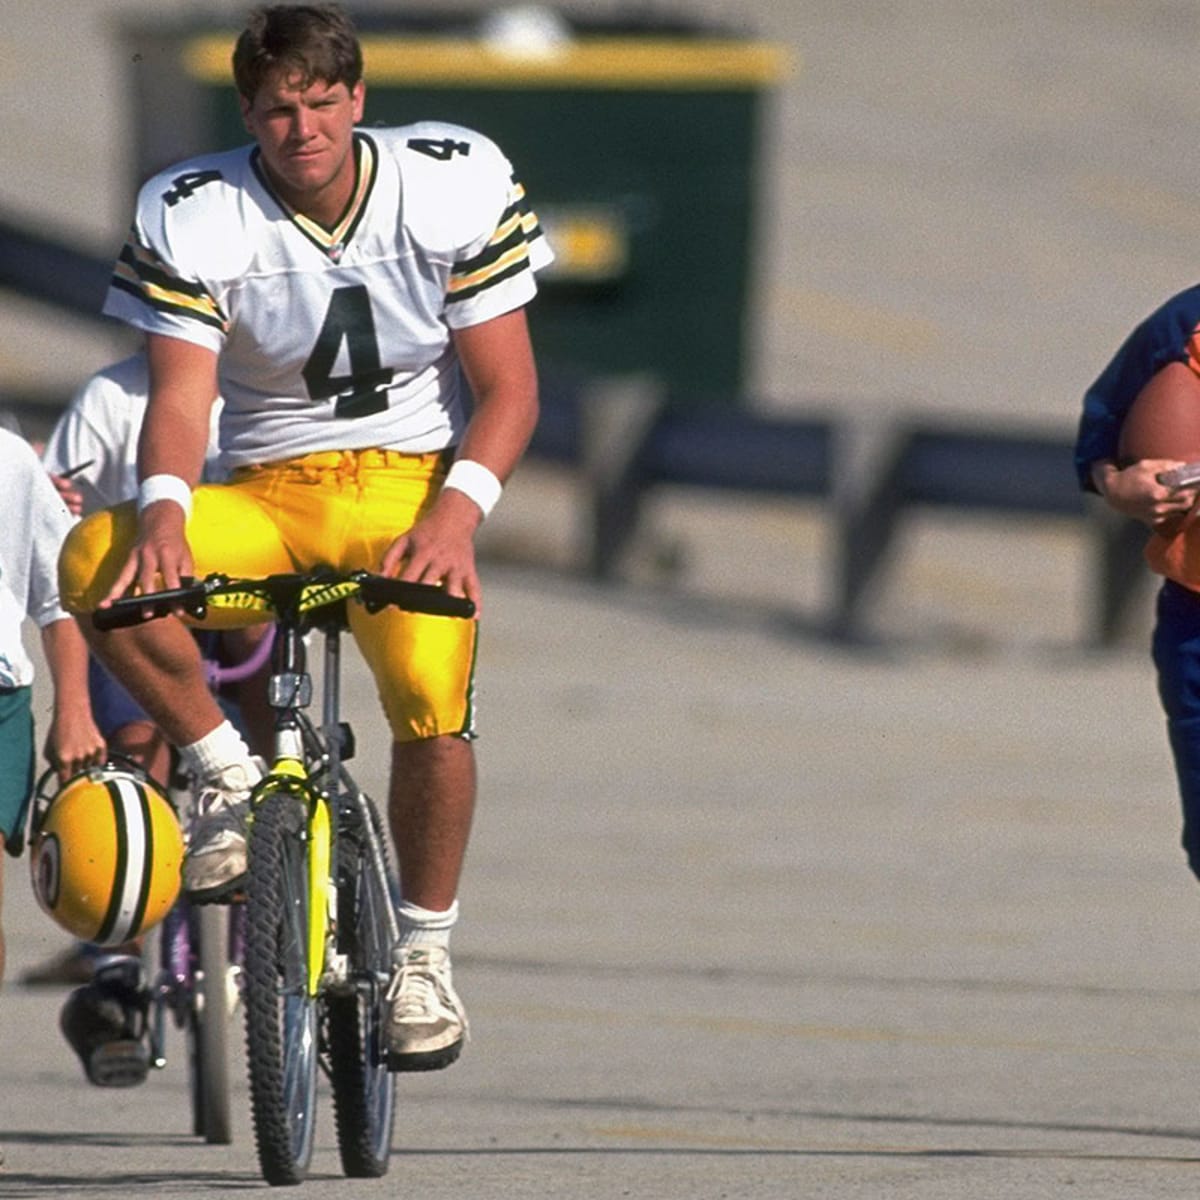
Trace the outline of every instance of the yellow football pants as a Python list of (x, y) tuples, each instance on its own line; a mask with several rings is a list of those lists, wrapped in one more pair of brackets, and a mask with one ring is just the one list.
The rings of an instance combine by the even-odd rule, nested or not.
[[(316, 453), (278, 463), (241, 469), (226, 483), (197, 487), (186, 531), (197, 577), (219, 572), (229, 576), (255, 577), (327, 567), (336, 570), (377, 570), (390, 543), (414, 524), (439, 491), (447, 465), (444, 454), (411, 455), (371, 450)], [(390, 606), (373, 615), (354, 602), (348, 606), (351, 631), (372, 673), (395, 740), (408, 741), (445, 734), (474, 735), (473, 684), (477, 627), (475, 621), (403, 612)], [(132, 501), (94, 514), (75, 525), (64, 546), (59, 565), (63, 605), (74, 613), (91, 613), (109, 590), (129, 555), (137, 534), (136, 506)], [(199, 626), (218, 627), (247, 621), (230, 610), (215, 611)]]

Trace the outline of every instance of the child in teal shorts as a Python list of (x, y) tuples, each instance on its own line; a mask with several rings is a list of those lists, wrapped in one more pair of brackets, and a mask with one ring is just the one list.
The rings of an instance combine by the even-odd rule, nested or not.
[[(23, 852), (25, 823), (35, 770), (35, 735), (31, 693), (35, 666), (22, 641), (22, 625), (30, 619), (39, 629), (43, 653), (51, 679), (53, 698), (45, 754), (62, 779), (104, 759), (106, 743), (93, 721), (86, 683), (87, 649), (75, 620), (58, 604), (57, 555), (73, 521), (32, 448), (21, 436), (0, 427), (0, 723), (0, 848), (15, 857)], [(0, 923), (0, 976), (3, 980), (6, 948)], [(4, 857), (0, 855), (0, 917), (2, 913)]]

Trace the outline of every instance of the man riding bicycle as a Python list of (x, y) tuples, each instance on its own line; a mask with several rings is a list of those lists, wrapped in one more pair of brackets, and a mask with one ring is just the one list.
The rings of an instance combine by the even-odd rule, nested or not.
[[(359, 130), (364, 101), (360, 47), (350, 21), (337, 5), (276, 5), (254, 12), (233, 53), (234, 75), (251, 147), (192, 159), (155, 176), (140, 191), (133, 227), (116, 268), (104, 310), (144, 331), (152, 386), (139, 455), (139, 500), (91, 516), (74, 529), (60, 561), (65, 602), (75, 612), (90, 612), (127, 591), (172, 587), (189, 574), (265, 575), (313, 567), (362, 568), (436, 584), (480, 602), (473, 536), (524, 451), (537, 419), (536, 373), (523, 309), (536, 292), (534, 272), (552, 257), (509, 162), (492, 142), (473, 131), (440, 123)], [(373, 674), (393, 736), (389, 815), (401, 873), (400, 937), (389, 995), (388, 1056), (401, 1069), (429, 1069), (455, 1061), (466, 1034), (466, 1018), (452, 984), (448, 948), (474, 802), (474, 623), (386, 609), (372, 616), (352, 605), (351, 629)], [(88, 636), (98, 656), (113, 668), (177, 746), (195, 781), (195, 807), (183, 884), (194, 899), (220, 901), (238, 889), (246, 872), (246, 799), (262, 768), (207, 691), (194, 640), (178, 619)], [(223, 395), (220, 441), (229, 481), (197, 487), (211, 404)]]

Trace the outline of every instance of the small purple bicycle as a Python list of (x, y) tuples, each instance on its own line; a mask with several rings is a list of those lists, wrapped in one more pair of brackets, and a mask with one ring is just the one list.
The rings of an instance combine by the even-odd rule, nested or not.
[[(160, 967), (150, 986), (150, 1065), (160, 1069), (166, 1066), (166, 1031), (168, 1016), (186, 1035), (193, 1133), (211, 1144), (228, 1145), (232, 1140), (231, 1107), (228, 1059), (231, 1021), (240, 1004), (245, 943), (245, 910), (243, 904), (193, 906), (182, 895), (162, 922), (160, 936)], [(204, 660), (209, 686), (215, 691), (253, 676), (269, 659), (274, 633), (272, 628), (246, 660), (228, 667), (209, 657)], [(172, 787), (178, 809), (186, 801), (186, 791)]]

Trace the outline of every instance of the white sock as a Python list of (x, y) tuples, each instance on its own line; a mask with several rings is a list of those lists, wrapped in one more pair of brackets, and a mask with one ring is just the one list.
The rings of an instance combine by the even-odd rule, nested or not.
[(401, 949), (413, 946), (448, 948), (451, 932), (458, 918), (459, 907), (457, 898), (450, 908), (442, 912), (432, 911), (402, 900), (397, 909), (400, 936), (397, 948)]
[(225, 767), (238, 763), (247, 763), (252, 757), (249, 747), (242, 736), (229, 720), (225, 720), (213, 730), (196, 742), (179, 748), (185, 769), (194, 779), (207, 780), (220, 773)]

